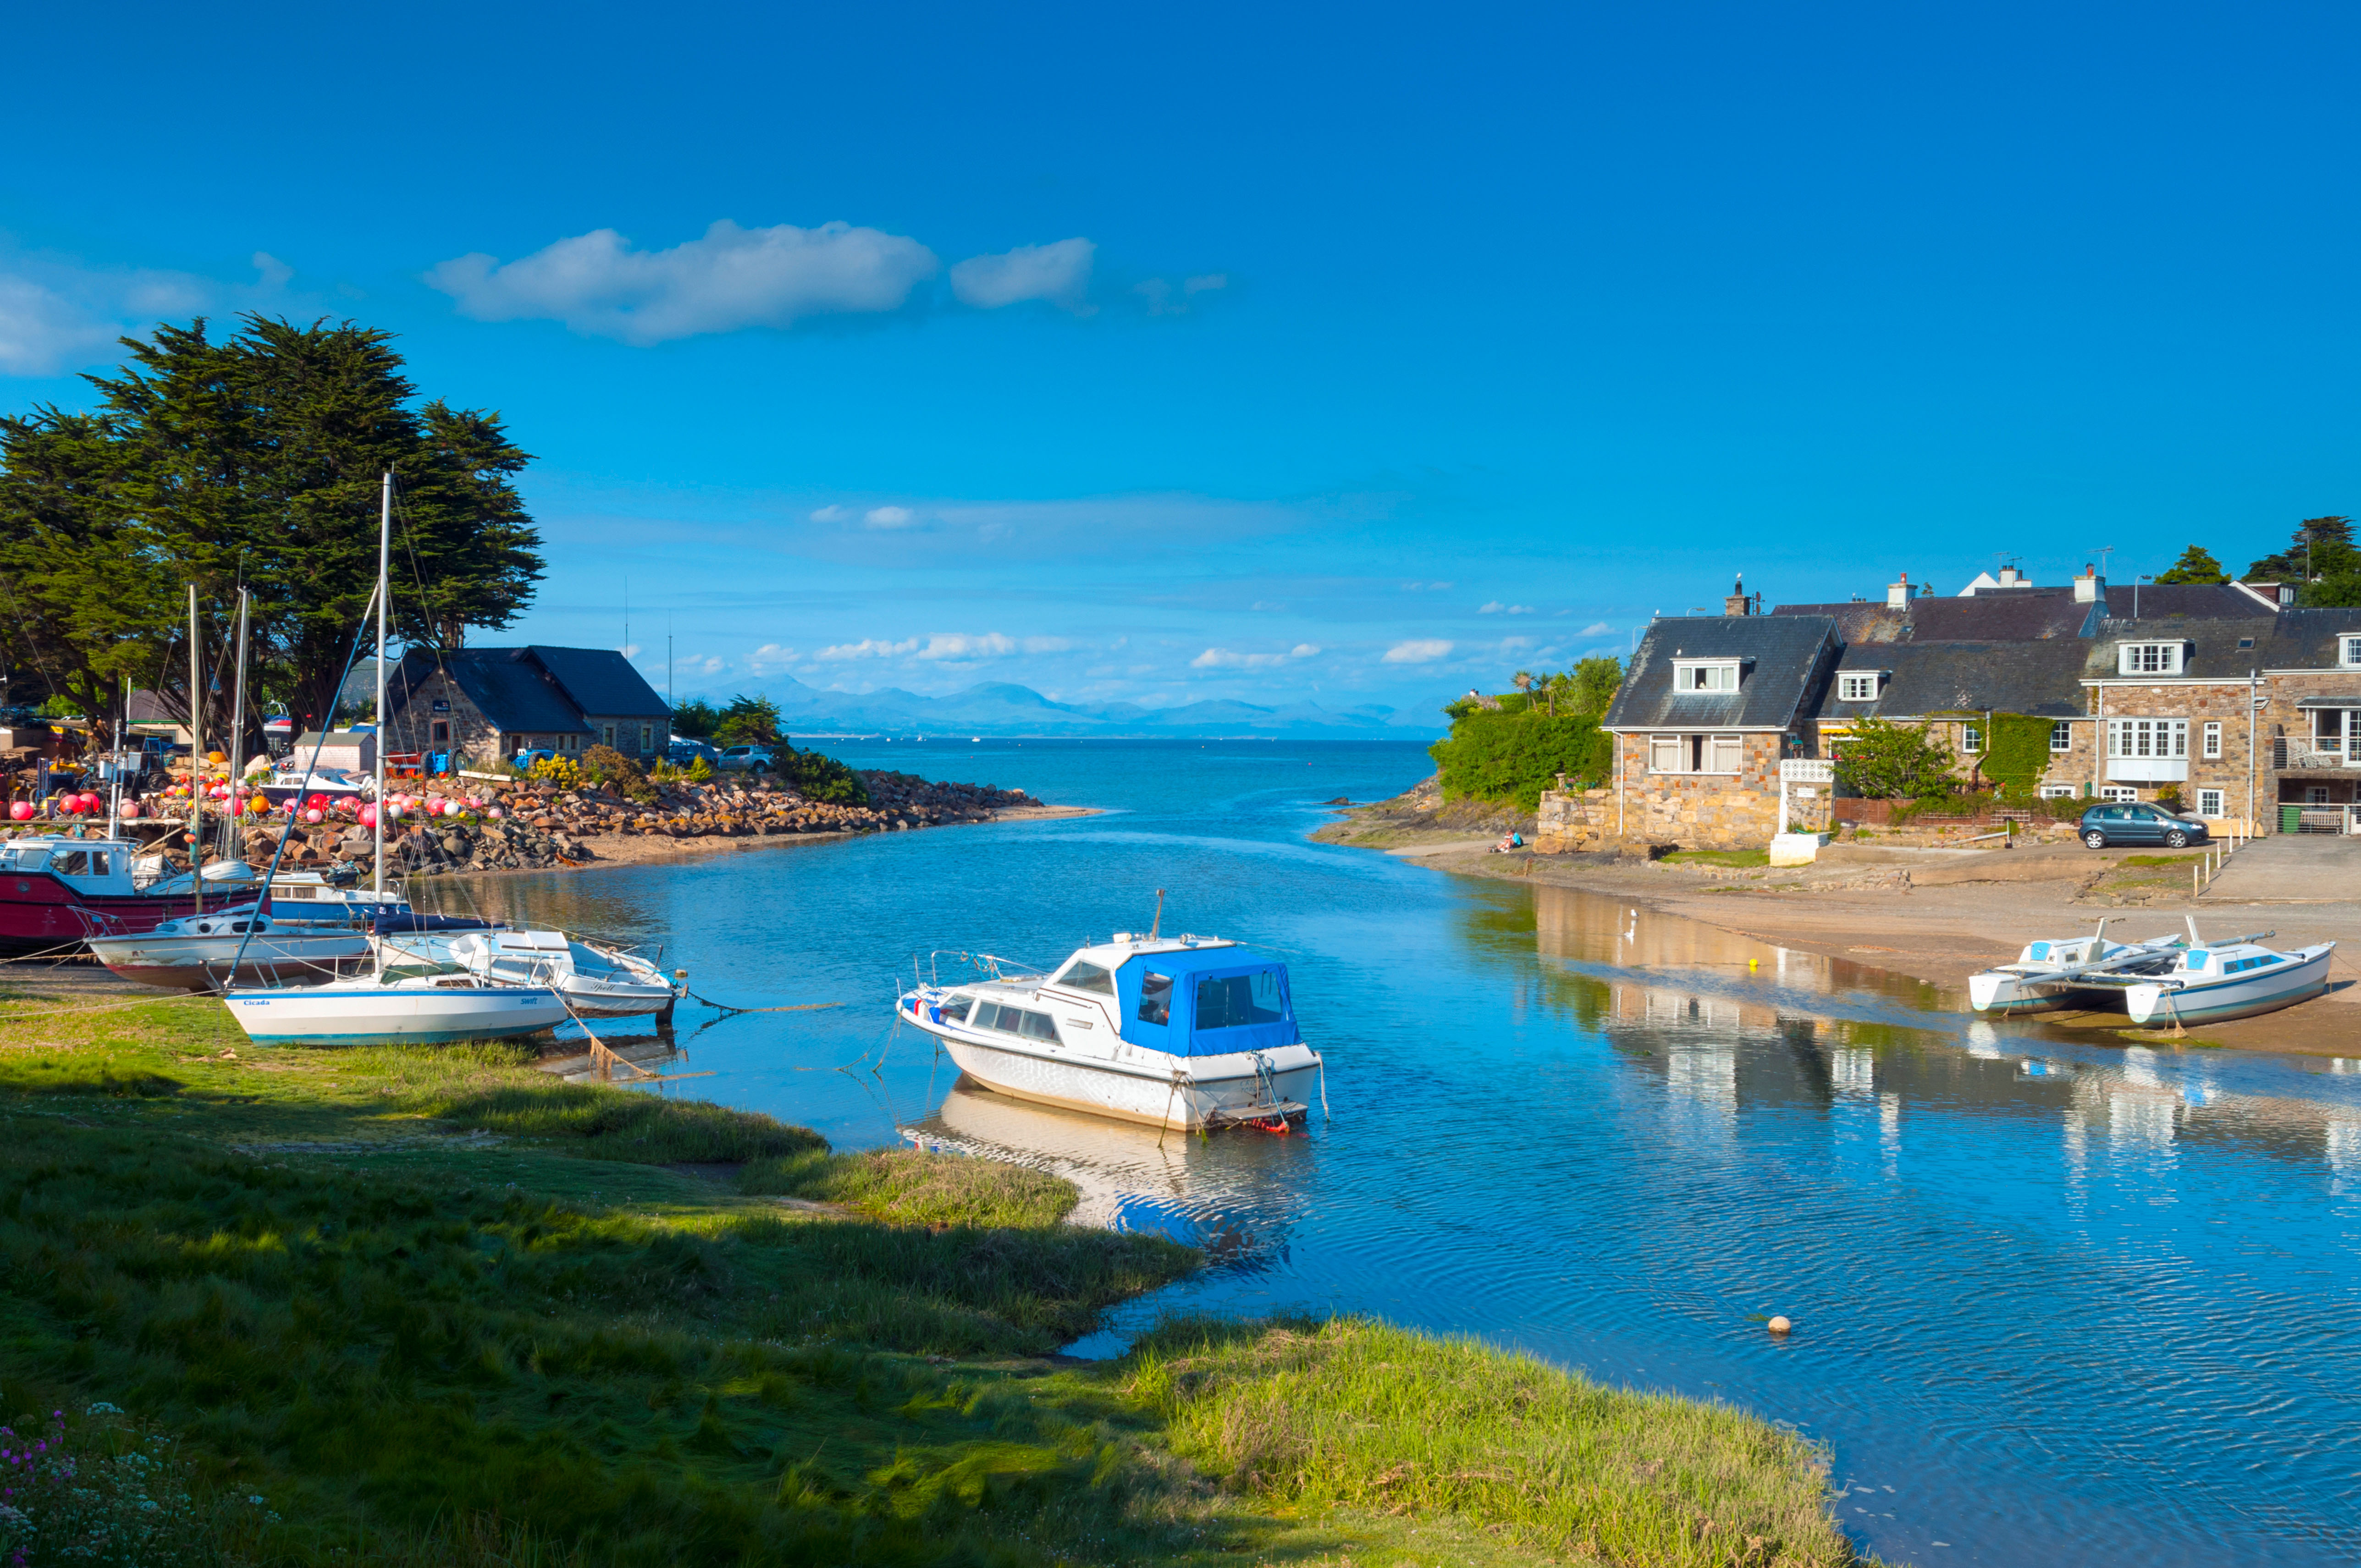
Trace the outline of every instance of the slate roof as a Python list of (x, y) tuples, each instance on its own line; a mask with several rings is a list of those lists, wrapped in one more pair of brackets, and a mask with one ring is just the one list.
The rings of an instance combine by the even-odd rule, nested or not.
[[(1921, 718), (1938, 713), (1996, 711), (2055, 718), (2085, 717), (2089, 706), (2081, 685), (2090, 645), (2078, 639), (2038, 639), (2016, 643), (1965, 642), (1922, 642), (1858, 645), (1846, 649), (1819, 697), (1817, 713), (1821, 719)], [(1889, 672), (1878, 699), (1863, 702), (1839, 701), (1838, 674), (1860, 669)]]
[(2088, 650), (2084, 680), (2139, 679), (2119, 674), (2118, 644), (2127, 641), (2181, 641), (2191, 645), (2182, 678), (2243, 679), (2250, 671), (2306, 668), (2338, 669), (2340, 636), (2361, 635), (2361, 609), (2290, 609), (2275, 615), (2257, 613), (2243, 619), (2204, 620), (2147, 617), (2144, 595), (2141, 620), (2114, 619), (2102, 622)]
[(560, 733), (584, 730), (584, 716), (527, 648), (456, 650), (441, 654), (417, 648), (407, 652), (389, 685), (389, 707), (397, 714), (407, 707), (411, 692), (434, 672), (438, 662), (462, 693), (503, 733)]
[[(1610, 729), (1790, 729), (1798, 720), (1839, 644), (1835, 621), (1821, 616), (1665, 617), (1653, 622), (1633, 655), (1626, 676), (1600, 727)], [(1675, 658), (1744, 659), (1740, 689), (1734, 693), (1677, 694), (1672, 687)]]
[(1908, 632), (1908, 611), (1888, 607), (1882, 602), (1857, 602), (1774, 607), (1770, 614), (1779, 617), (1804, 616), (1826, 617), (1835, 622), (1839, 640), (1847, 643), (1895, 641)]
[(2136, 587), (2117, 586), (2110, 587), (2105, 597), (2111, 615), (2128, 618), (2136, 613), (2140, 620), (2179, 618), (2203, 620), (2248, 620), (2274, 613), (2253, 596), (2230, 585), (2175, 585), (2146, 584)]
[(545, 668), (584, 715), (623, 718), (668, 718), (670, 710), (663, 699), (620, 652), (605, 649), (578, 649), (533, 644), (526, 651)]
[(1779, 606), (1772, 613), (1775, 616), (1824, 616), (1835, 620), (1845, 642), (1945, 641), (2009, 641), (2083, 636), (2106, 609), (2105, 601), (2076, 601), (2070, 587), (1996, 589), (1982, 592), (1971, 598), (1916, 596), (1903, 609), (1878, 603)]

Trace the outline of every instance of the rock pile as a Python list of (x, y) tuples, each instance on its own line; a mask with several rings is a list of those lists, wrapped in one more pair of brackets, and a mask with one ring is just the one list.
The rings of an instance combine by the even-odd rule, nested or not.
[[(431, 781), (424, 789), (426, 806), (405, 817), (387, 839), (388, 860), (410, 874), (546, 867), (597, 860), (600, 843), (633, 837), (679, 839), (888, 831), (984, 820), (999, 810), (1041, 804), (1025, 793), (972, 784), (937, 784), (905, 773), (864, 773), (860, 775), (872, 798), (866, 806), (810, 801), (789, 786), (732, 778), (650, 785), (651, 800), (633, 800), (596, 785), (564, 788), (550, 784)], [(345, 862), (366, 862), (371, 855), (371, 830), (354, 823), (333, 821), (297, 827), (281, 866), (316, 870)], [(283, 825), (273, 821), (247, 828), (245, 856), (257, 866), (268, 864)], [(445, 812), (443, 804), (467, 797), (482, 800), (482, 809)]]

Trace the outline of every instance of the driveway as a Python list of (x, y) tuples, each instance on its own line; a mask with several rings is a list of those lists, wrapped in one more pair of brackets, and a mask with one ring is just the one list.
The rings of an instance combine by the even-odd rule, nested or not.
[(2322, 835), (2276, 835), (2255, 841), (2234, 854), (2203, 895), (2204, 902), (2243, 903), (2341, 902), (2361, 899), (2361, 837)]

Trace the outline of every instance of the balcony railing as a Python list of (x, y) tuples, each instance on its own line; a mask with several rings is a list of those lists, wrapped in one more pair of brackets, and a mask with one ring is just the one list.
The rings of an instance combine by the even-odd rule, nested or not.
[(2271, 765), (2276, 770), (2361, 768), (2361, 755), (2348, 755), (2341, 740), (2283, 737), (2273, 737), (2271, 743)]

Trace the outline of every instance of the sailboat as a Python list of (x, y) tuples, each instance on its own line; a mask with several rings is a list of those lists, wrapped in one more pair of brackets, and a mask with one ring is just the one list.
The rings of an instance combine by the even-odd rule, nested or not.
[[(221, 995), (233, 1017), (257, 1045), (353, 1045), (446, 1042), (529, 1036), (551, 1030), (571, 1015), (555, 986), (545, 983), (518, 983), (451, 959), (429, 958), (409, 961), (382, 937), (373, 939), (371, 970), (304, 988), (225, 985)], [(377, 618), (377, 709), (381, 727), (386, 709), (386, 641), (390, 609), (390, 471), (384, 476), (381, 504), (379, 572), (374, 601)], [(372, 886), (382, 900), (385, 883), (383, 812), (375, 817)], [(385, 749), (376, 747), (375, 795), (384, 799)], [(244, 969), (244, 947), (229, 967), (233, 977)]]

